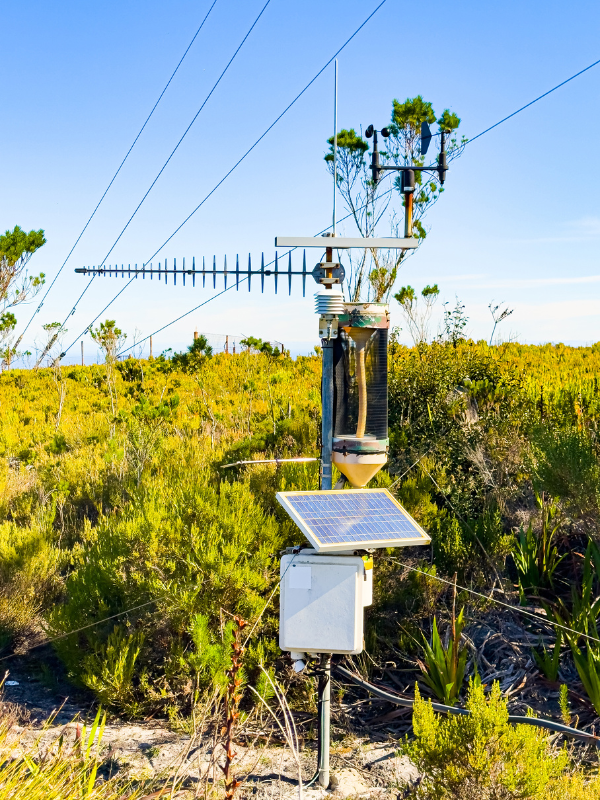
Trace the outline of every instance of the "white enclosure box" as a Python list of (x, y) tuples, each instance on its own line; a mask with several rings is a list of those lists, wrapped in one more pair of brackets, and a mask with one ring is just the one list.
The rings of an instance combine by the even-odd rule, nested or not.
[(285, 651), (324, 653), (357, 654), (363, 650), (363, 630), (364, 606), (372, 603), (372, 569), (366, 569), (364, 560), (359, 556), (332, 555), (301, 552), (295, 555), (284, 555), (281, 560), (280, 648)]

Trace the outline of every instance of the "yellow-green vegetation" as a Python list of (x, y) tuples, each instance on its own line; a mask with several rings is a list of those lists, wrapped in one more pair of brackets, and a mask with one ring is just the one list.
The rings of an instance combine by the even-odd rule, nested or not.
[(104, 781), (98, 781), (98, 774), (102, 761), (100, 754), (105, 718), (99, 711), (89, 730), (84, 726), (78, 728), (77, 737), (68, 742), (63, 734), (48, 742), (44, 738), (45, 729), (41, 730), (34, 742), (24, 743), (23, 736), (26, 731), (15, 728), (9, 715), (3, 715), (0, 719), (0, 800), (87, 800), (136, 800), (153, 788), (149, 782), (138, 782), (137, 787), (121, 777), (110, 778)]
[[(221, 669), (229, 618), (238, 613), (253, 624), (277, 584), (279, 550), (302, 537), (273, 499), (277, 490), (318, 486), (318, 465), (222, 466), (256, 457), (317, 456), (320, 431), (320, 356), (292, 359), (251, 338), (242, 354), (213, 356), (202, 339), (172, 358), (116, 360), (114, 343), (123, 333), (109, 319), (95, 333), (108, 358), (100, 365), (3, 372), (0, 380), (0, 643), (6, 653), (44, 631), (60, 638), (54, 646), (73, 680), (92, 689), (104, 704), (127, 715), (185, 713), (197, 689), (207, 688)], [(581, 556), (597, 533), (600, 518), (597, 367), (600, 363), (600, 347), (489, 345), (459, 339), (407, 348), (392, 340), (389, 353), (390, 462), (374, 482), (388, 486), (398, 474), (397, 496), (433, 537), (433, 564), (420, 562), (427, 575), (406, 574), (383, 554), (378, 554), (376, 604), (369, 612), (366, 643), (373, 654), (396, 642), (422, 658), (422, 631), (431, 634), (430, 619), (436, 612), (438, 636), (430, 655), (443, 676), (463, 647), (458, 634), (453, 653), (444, 653), (443, 587), (432, 576), (453, 577), (484, 589), (498, 579), (520, 585), (521, 599), (582, 620), (580, 630), (585, 633), (600, 581), (596, 567)], [(246, 675), (257, 677), (259, 663), (272, 664), (276, 656), (276, 596), (253, 633), (245, 658)], [(592, 687), (600, 676), (595, 650), (590, 656), (585, 639), (572, 636), (569, 643)], [(462, 702), (462, 663), (454, 665), (452, 701)], [(556, 680), (561, 643), (543, 662)], [(473, 618), (468, 596), (459, 598), (465, 609), (460, 628)]]
[[(238, 613), (255, 620), (277, 577), (279, 549), (299, 538), (284, 515), (273, 515), (274, 489), (284, 481), (291, 487), (317, 484), (316, 466), (291, 466), (277, 475), (270, 467), (242, 476), (239, 468), (224, 472), (219, 466), (265, 450), (280, 456), (315, 455), (318, 423), (318, 358), (297, 359), (246, 352), (237, 356), (204, 357), (179, 369), (166, 360), (114, 362), (94, 367), (3, 373), (0, 383), (2, 468), (0, 542), (0, 623), (5, 648), (42, 625), (55, 636), (142, 605), (141, 609), (60, 640), (55, 646), (74, 679), (93, 689), (102, 700), (132, 716), (157, 706), (163, 710), (188, 704), (198, 680), (207, 682), (211, 668), (200, 668), (196, 650), (199, 614), (206, 619), (212, 637), (219, 642), (228, 614)], [(248, 654), (247, 665), (274, 657), (273, 609), (268, 610)]]
[(572, 764), (566, 748), (560, 749), (550, 744), (546, 731), (531, 725), (511, 725), (508, 721), (508, 709), (496, 682), (487, 696), (481, 684), (471, 681), (466, 702), (470, 715), (442, 717), (433, 710), (430, 702), (422, 699), (416, 686), (413, 719), (414, 738), (405, 742), (402, 749), (415, 763), (422, 775), (422, 780), (411, 796), (419, 800), (539, 800), (594, 800), (600, 797), (600, 777), (587, 778)]

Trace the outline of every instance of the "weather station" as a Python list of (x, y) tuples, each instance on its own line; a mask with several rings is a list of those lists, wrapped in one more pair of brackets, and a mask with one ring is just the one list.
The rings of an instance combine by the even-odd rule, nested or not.
[[(342, 264), (333, 261), (333, 249), (365, 248), (414, 249), (418, 245), (416, 238), (352, 239), (331, 236), (325, 259), (315, 267), (315, 277), (323, 287), (315, 296), (322, 350), (322, 434), (320, 490), (277, 493), (276, 498), (307, 539), (305, 545), (289, 549), (282, 555), (280, 569), (280, 649), (289, 652), (296, 672), (303, 672), (309, 659), (319, 659), (318, 674), (319, 739), (317, 772), (309, 785), (317, 781), (323, 789), (330, 785), (330, 694), (332, 655), (358, 655), (364, 647), (364, 610), (373, 600), (373, 553), (376, 549), (430, 544), (430, 537), (386, 489), (363, 488), (387, 462), (388, 444), (387, 345), (390, 309), (386, 303), (345, 302), (342, 290), (345, 274)], [(306, 247), (315, 242), (302, 237), (276, 237), (276, 246)], [(332, 488), (333, 464), (342, 474), (341, 487), (347, 481), (352, 488)]]
[[(289, 653), (296, 672), (302, 672), (310, 660), (319, 659), (319, 743), (318, 770), (309, 785), (318, 781), (323, 789), (329, 786), (330, 685), (332, 656), (358, 655), (364, 647), (364, 609), (373, 602), (373, 554), (377, 549), (426, 545), (432, 540), (386, 488), (366, 489), (366, 485), (388, 461), (388, 333), (391, 322), (387, 303), (345, 301), (344, 294), (345, 268), (333, 255), (354, 248), (372, 251), (376, 249), (415, 250), (419, 243), (412, 230), (412, 213), (416, 171), (435, 172), (443, 184), (447, 169), (444, 131), (436, 165), (381, 166), (377, 134), (387, 137), (390, 131), (367, 127), (366, 137), (373, 140), (371, 171), (375, 185), (384, 171), (400, 171), (405, 213), (404, 237), (338, 237), (336, 230), (337, 158), (337, 65), (336, 61), (333, 152), (333, 212), (330, 232), (320, 236), (276, 236), (276, 258), (266, 265), (263, 253), (259, 268), (254, 268), (250, 256), (245, 267), (236, 255), (235, 267), (218, 269), (216, 257), (187, 267), (163, 265), (82, 267), (74, 271), (83, 275), (140, 279), (177, 280), (217, 284), (217, 276), (223, 276), (224, 290), (246, 283), (248, 291), (272, 277), (277, 294), (279, 281), (285, 282), (291, 296), (293, 277), (300, 277), (304, 297), (309, 276), (320, 286), (315, 298), (322, 357), (322, 419), (319, 490), (277, 493), (277, 500), (306, 538), (306, 543), (282, 552), (280, 568), (280, 649)], [(307, 268), (306, 249), (317, 248), (325, 256), (309, 272)], [(426, 122), (421, 127), (420, 154), (426, 154), (432, 135)], [(303, 249), (302, 269), (293, 269), (292, 251)], [(344, 477), (333, 487), (333, 465)], [(277, 254), (279, 248), (289, 249), (282, 257)]]

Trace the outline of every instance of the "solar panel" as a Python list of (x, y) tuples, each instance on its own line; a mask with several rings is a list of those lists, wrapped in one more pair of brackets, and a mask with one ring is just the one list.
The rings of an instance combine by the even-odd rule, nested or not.
[(431, 541), (427, 534), (386, 489), (357, 489), (349, 490), (279, 492), (275, 497), (306, 536), (317, 552), (331, 552), (355, 549), (365, 549), (425, 545)]

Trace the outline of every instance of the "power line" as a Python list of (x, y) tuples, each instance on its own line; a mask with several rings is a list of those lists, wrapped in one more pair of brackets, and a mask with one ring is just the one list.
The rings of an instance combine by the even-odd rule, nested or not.
[[(149, 194), (183, 141), (231, 65), (269, 4), (271, 0), (267, 1), (254, 21), (215, 83), (162, 167), (123, 228), (100, 264), (101, 267), (112, 252), (134, 218)], [(68, 319), (75, 311), (79, 303), (90, 287), (96, 277), (95, 275), (88, 283), (76, 301), (72, 309), (64, 320), (59, 330), (44, 349), (37, 361), (36, 366), (40, 363), (56, 340), (59, 332), (63, 330)]]
[[(254, 143), (204, 198), (165, 241), (154, 252), (142, 266), (147, 265), (181, 229), (222, 184), (256, 147), (319, 77), (334, 60), (356, 36), (384, 4), (388, 1), (382, 0), (374, 10), (334, 54), (284, 110)], [(133, 281), (135, 276), (122, 289), (96, 318), (83, 330), (82, 336), (89, 328)], [(90, 281), (76, 302), (74, 307), (63, 323), (63, 328), (69, 316), (73, 314), (77, 305), (95, 278), (95, 275)], [(60, 359), (73, 347), (77, 340), (76, 338), (69, 347), (61, 354)], [(108, 253), (102, 263), (107, 259)]]
[(32, 315), (16, 343), (15, 347), (18, 346), (34, 318), (41, 309), (48, 295), (93, 218), (121, 170), (153, 114), (180, 67), (218, 0), (214, 0), (208, 11), (169, 79), (122, 161), (112, 178), (85, 225), (41, 300), (37, 308)]
[[(357, 34), (387, 0), (383, 0), (363, 23), (342, 46), (273, 123), (220, 181), (152, 255), (144, 265), (145, 266), (179, 231), (250, 153), (315, 81), (326, 68)], [(469, 144), (505, 122), (519, 113), (586, 72), (600, 63), (598, 60), (541, 95), (532, 101), (470, 139), (465, 144)], [(110, 306), (131, 283), (132, 278), (95, 319), (91, 324)], [(158, 333), (199, 308), (203, 303), (162, 328)], [(77, 301), (71, 313), (74, 313), (75, 309), (81, 298), (85, 293), (96, 276), (94, 276)], [(64, 357), (77, 340), (75, 340), (60, 357)], [(89, 329), (88, 325), (81, 335)], [(392, 189), (385, 193), (391, 193)], [(351, 214), (343, 218), (347, 219)]]
[(169, 242), (231, 174), (245, 159), (309, 88), (335, 59), (355, 37), (385, 3), (388, 0), (383, 0), (375, 9), (327, 62), (312, 79), (275, 120), (246, 152), (216, 185), (206, 197), (204, 198), (155, 252), (151, 257), (152, 258)]
[[(164, 330), (215, 299), (237, 286), (237, 284), (233, 284), (212, 297), (178, 317), (134, 344), (120, 351), (117, 355), (120, 355), (133, 349)], [(283, 259), (299, 248), (295, 247), (282, 254), (279, 258)], [(316, 238), (331, 229), (332, 224), (315, 235)], [(342, 218), (337, 220), (337, 223), (343, 222), (352, 216), (352, 212)], [(134, 276), (119, 293), (120, 294), (137, 276)], [(104, 310), (96, 317), (92, 324), (102, 315), (108, 306), (106, 306)], [(78, 339), (75, 339), (65, 353), (75, 344)], [(240, 284), (247, 280), (247, 276), (239, 280)], [(264, 265), (267, 267), (274, 263), (274, 260)], [(385, 194), (391, 193), (394, 189), (390, 189)], [(117, 299), (118, 294), (111, 302)]]
[(555, 91), (599, 64), (600, 64), (600, 59), (591, 64), (557, 85), (509, 115), (493, 125), (489, 127), (471, 139), (470, 139), (464, 144), (469, 144), (513, 117), (519, 113)]

